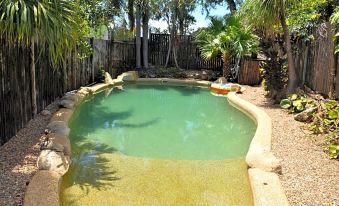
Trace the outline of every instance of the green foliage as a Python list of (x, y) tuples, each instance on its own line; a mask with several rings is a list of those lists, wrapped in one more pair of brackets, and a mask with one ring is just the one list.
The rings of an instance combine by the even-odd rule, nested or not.
[(83, 40), (83, 39), (79, 41), (78, 46), (78, 57), (79, 59), (83, 59), (87, 58), (91, 55), (93, 54), (93, 49), (89, 42), (85, 40)]
[(101, 31), (104, 25), (105, 29), (106, 28), (110, 26), (110, 25), (114, 23), (114, 16), (118, 16), (120, 14), (123, 4), (123, 0), (79, 0), (78, 2), (77, 0), (79, 7), (79, 12), (81, 12), (82, 18), (86, 20), (91, 29), (91, 34), (94, 35)]
[[(28, 0), (2, 0), (0, 3), (0, 37), (5, 39), (10, 42), (14, 42), (17, 41), (23, 44), (30, 45), (32, 41), (43, 45), (47, 44), (49, 57), (52, 63), (55, 64), (64, 59), (65, 51), (75, 47), (76, 43), (79, 38), (79, 26), (77, 19), (76, 5), (72, 1), (64, 0), (38, 0), (34, 1)], [(40, 47), (45, 49), (45, 46)]]
[(330, 132), (330, 133), (327, 137), (326, 142), (326, 146), (327, 146), (330, 157), (330, 158), (335, 159), (339, 159), (339, 128), (336, 128), (334, 131)]
[(339, 53), (339, 7), (338, 5), (335, 9), (334, 13), (331, 15), (330, 20), (331, 24), (334, 25), (335, 28), (334, 29), (336, 33), (333, 39), (335, 43), (336, 41), (335, 53)]
[(309, 34), (308, 30), (312, 27), (315, 27), (318, 23), (321, 17), (322, 17), (322, 13), (327, 4), (327, 0), (316, 0), (318, 1), (310, 0), (300, 0), (293, 4), (294, 5), (288, 7), (286, 12), (287, 16), (287, 23), (291, 32), (300, 36), (307, 37)]
[(339, 157), (339, 144), (330, 144), (329, 146), (329, 150), (330, 158), (334, 159), (338, 159)]
[(287, 8), (292, 6), (296, 4), (299, 0), (246, 0), (243, 4), (240, 9), (240, 13), (243, 18), (245, 22), (255, 27), (270, 33), (275, 31), (279, 28), (280, 24), (280, 17), (286, 13), (282, 14), (283, 8)]
[(264, 89), (269, 92), (268, 95), (273, 99), (280, 101), (282, 96), (283, 90), (287, 82), (287, 69), (286, 62), (285, 58), (279, 55), (279, 50), (282, 50), (281, 45), (275, 42), (270, 40), (265, 40), (267, 41), (262, 41), (261, 45), (262, 49), (262, 53), (266, 56), (266, 61), (261, 63), (261, 71), (260, 73), (263, 78), (264, 84)]
[(310, 108), (315, 107), (315, 105), (314, 101), (310, 99), (305, 95), (292, 94), (290, 95), (289, 95), (287, 99), (285, 99), (281, 100), (280, 105), (282, 108), (287, 109), (288, 109), (289, 113), (298, 113), (303, 111), (306, 109)]
[(331, 158), (339, 159), (339, 103), (334, 100), (326, 100), (316, 101), (307, 97), (306, 95), (302, 95), (292, 94), (287, 99), (283, 99), (280, 103), (281, 107), (288, 110), (291, 113), (298, 113), (310, 108), (315, 108), (308, 111), (307, 116), (311, 118), (312, 123), (309, 125), (309, 129), (316, 134), (327, 134), (325, 144), (326, 142), (326, 151), (328, 151)]
[(313, 114), (313, 122), (310, 126), (310, 128), (313, 132), (317, 134), (321, 134), (323, 133), (328, 134), (326, 140), (327, 138), (326, 145), (327, 149), (331, 158), (339, 158), (339, 127), (338, 129), (339, 123), (339, 104), (337, 101), (333, 100), (324, 100), (326, 101), (321, 101), (318, 108), (318, 112)]
[(315, 133), (327, 133), (333, 131), (338, 127), (339, 123), (339, 104), (337, 101), (333, 100), (328, 100), (320, 102), (319, 106), (318, 113), (314, 114), (314, 120), (311, 126), (310, 125), (311, 130)]
[(240, 18), (236, 16), (228, 16), (224, 19), (218, 18), (211, 18), (211, 23), (208, 28), (203, 29), (197, 34), (196, 39), (201, 46), (202, 54), (204, 58), (208, 59), (221, 54), (224, 56), (233, 56), (240, 57), (251, 54), (251, 52), (258, 52), (258, 42), (259, 38), (252, 33), (252, 28), (245, 26), (241, 23)]
[(104, 82), (105, 78), (105, 73), (106, 73), (105, 69), (101, 66), (99, 69), (95, 79), (96, 79), (97, 82)]

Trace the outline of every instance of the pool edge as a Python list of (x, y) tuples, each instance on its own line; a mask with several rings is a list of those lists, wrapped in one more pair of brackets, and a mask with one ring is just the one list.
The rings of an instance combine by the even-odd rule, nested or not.
[(250, 117), (257, 123), (257, 129), (250, 145), (246, 158), (246, 162), (249, 167), (248, 172), (255, 206), (264, 206), (268, 205), (283, 206), (288, 206), (289, 204), (277, 173), (281, 173), (282, 168), (281, 167), (280, 162), (271, 151), (272, 127), (271, 118), (262, 110), (253, 104), (237, 96), (235, 92), (231, 92), (226, 96), (230, 104)]
[[(246, 162), (249, 166), (248, 173), (253, 196), (254, 206), (264, 206), (268, 205), (285, 206), (289, 205), (288, 201), (280, 182), (277, 172), (281, 171), (281, 167), (276, 157), (272, 154), (271, 149), (272, 124), (269, 116), (263, 111), (254, 105), (242, 99), (232, 92), (228, 94), (227, 98), (230, 104), (246, 114), (256, 122), (257, 128), (255, 135), (252, 140), (246, 158)], [(54, 206), (60, 205), (60, 193), (62, 178), (67, 171), (71, 162), (67, 160), (63, 166), (67, 169), (57, 172), (50, 168), (40, 167), (41, 159), (43, 159), (49, 163), (54, 159), (46, 156), (42, 158), (43, 153), (42, 151), (37, 162), (39, 170), (33, 177), (25, 192), (24, 205), (29, 206), (49, 205)], [(209, 87), (213, 82), (196, 80), (186, 80), (163, 78), (138, 78), (136, 72), (132, 71), (121, 74), (117, 79), (111, 80), (105, 83), (101, 83), (88, 87), (82, 87), (75, 92), (69, 92), (61, 99), (72, 101), (74, 105), (70, 107), (60, 106), (74, 111), (75, 108), (83, 102), (85, 98), (93, 94), (100, 92), (109, 87), (118, 86), (126, 82), (170, 83), (175, 84)], [(54, 130), (54, 133), (63, 135), (68, 138), (68, 133), (63, 131), (69, 131), (68, 122), (72, 115), (60, 120), (63, 126)], [(55, 152), (58, 156), (70, 159), (70, 155), (65, 154), (62, 151), (56, 152), (51, 149), (48, 151)], [(52, 119), (58, 112), (58, 111), (52, 115)], [(49, 125), (52, 123), (57, 121), (51, 121)]]

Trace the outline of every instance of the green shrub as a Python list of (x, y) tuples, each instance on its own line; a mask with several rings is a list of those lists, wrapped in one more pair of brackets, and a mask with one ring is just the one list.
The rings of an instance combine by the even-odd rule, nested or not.
[(326, 145), (326, 151), (328, 151), (330, 158), (337, 159), (339, 158), (339, 102), (334, 100), (324, 100), (318, 101), (311, 99), (305, 95), (291, 94), (293, 95), (289, 95), (287, 99), (283, 99), (280, 103), (281, 107), (288, 110), (289, 113), (299, 113), (307, 109), (312, 108), (316, 108), (311, 110), (307, 114), (310, 118), (312, 122), (309, 126), (309, 129), (315, 134), (327, 134), (325, 143)]
[(98, 82), (104, 82), (105, 78), (105, 73), (106, 73), (105, 69), (101, 66), (99, 69), (97, 75), (96, 73), (95, 81)]
[(337, 128), (327, 136), (327, 140), (326, 142), (328, 147), (328, 151), (330, 156), (330, 158), (334, 159), (338, 159), (339, 157), (339, 129)]
[(339, 123), (339, 104), (337, 101), (333, 100), (326, 100), (319, 103), (318, 112), (313, 115), (314, 119), (312, 124), (311, 124), (310, 128), (313, 132), (317, 134), (322, 133), (328, 133), (334, 131), (338, 127)]
[(265, 40), (267, 41), (263, 41), (261, 46), (263, 54), (266, 56), (266, 60), (261, 63), (260, 73), (263, 79), (263, 86), (266, 91), (268, 91), (268, 96), (273, 99), (279, 102), (282, 97), (283, 99), (283, 90), (286, 84), (288, 79), (286, 61), (285, 57), (278, 54), (281, 49), (281, 45), (269, 40)]
[(287, 109), (289, 113), (298, 113), (303, 111), (309, 108), (312, 108), (316, 106), (315, 102), (311, 99), (306, 96), (308, 95), (304, 95), (290, 94), (287, 99), (285, 99), (281, 100), (280, 105), (282, 108)]

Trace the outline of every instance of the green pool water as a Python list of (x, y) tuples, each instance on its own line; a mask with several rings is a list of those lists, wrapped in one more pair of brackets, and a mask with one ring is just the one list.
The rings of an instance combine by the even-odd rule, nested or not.
[(69, 171), (64, 177), (61, 195), (62, 205), (196, 205), (252, 205), (252, 196), (247, 174), (247, 166), (244, 159), (256, 129), (255, 123), (247, 116), (230, 105), (225, 97), (219, 97), (212, 95), (208, 89), (188, 86), (153, 85), (130, 84), (119, 88), (112, 88), (93, 96), (85, 102), (76, 110), (70, 123), (71, 132), (70, 136), (72, 147), (72, 164)]
[(78, 111), (79, 115), (74, 119), (70, 125), (72, 133), (71, 138), (75, 148), (79, 142), (88, 141), (95, 145), (105, 145), (111, 147), (124, 154), (132, 156), (166, 159), (193, 160), (214, 160), (240, 157), (245, 155), (255, 131), (256, 126), (252, 120), (244, 114), (228, 104), (226, 98), (214, 96), (206, 89), (194, 87), (176, 86), (169, 86), (129, 85), (123, 87), (123, 90), (115, 89), (106, 97), (104, 92), (97, 95), (90, 101), (83, 104)]

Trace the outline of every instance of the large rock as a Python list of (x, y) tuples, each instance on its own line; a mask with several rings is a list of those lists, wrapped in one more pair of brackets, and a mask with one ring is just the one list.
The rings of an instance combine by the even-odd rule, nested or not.
[(59, 194), (60, 190), (61, 178), (60, 174), (57, 173), (52, 171), (39, 171), (32, 179), (29, 184), (26, 191), (24, 199), (24, 205), (27, 206), (58, 206), (60, 205)]
[(69, 92), (65, 94), (62, 98), (62, 100), (70, 100), (74, 102), (77, 102), (78, 101), (78, 97), (76, 92)]
[(75, 104), (74, 105), (74, 101), (66, 99), (65, 99), (61, 100), (61, 101), (59, 105), (59, 106), (64, 108), (73, 109)]
[(56, 113), (55, 112), (51, 119), (50, 121), (52, 122), (55, 121), (63, 121), (67, 123), (69, 122), (69, 120), (71, 117), (73, 113), (73, 110), (65, 108), (63, 108), (59, 109)]
[(138, 79), (138, 75), (137, 71), (128, 71), (130, 72), (126, 72), (120, 75), (119, 75), (117, 79), (123, 81), (136, 81)]
[(42, 110), (41, 113), (41, 115), (46, 116), (52, 115), (51, 114), (51, 112), (50, 111), (45, 109), (46, 110)]
[(69, 138), (65, 136), (59, 134), (53, 133), (51, 133), (47, 135), (45, 141), (46, 139), (45, 144), (42, 145), (41, 149), (46, 150), (50, 150), (58, 152), (62, 152), (65, 154), (63, 155), (70, 156), (71, 154), (71, 146)]
[(313, 118), (311, 114), (312, 113), (318, 109), (315, 107), (311, 107), (313, 108), (309, 108), (302, 112), (295, 115), (294, 114), (294, 118), (296, 121), (303, 122), (310, 122), (312, 119)]
[(51, 133), (55, 133), (60, 134), (66, 136), (68, 136), (70, 131), (70, 130), (66, 122), (62, 121), (54, 121), (50, 122), (47, 126), (47, 129), (49, 129)]
[(37, 161), (37, 165), (39, 169), (40, 170), (44, 170), (53, 171), (61, 175), (62, 176), (68, 171), (71, 161), (69, 156), (65, 156), (62, 152), (58, 152), (50, 150), (42, 150), (40, 154)]
[(114, 82), (111, 76), (107, 71), (105, 74), (105, 79), (104, 83), (107, 84), (114, 84)]

